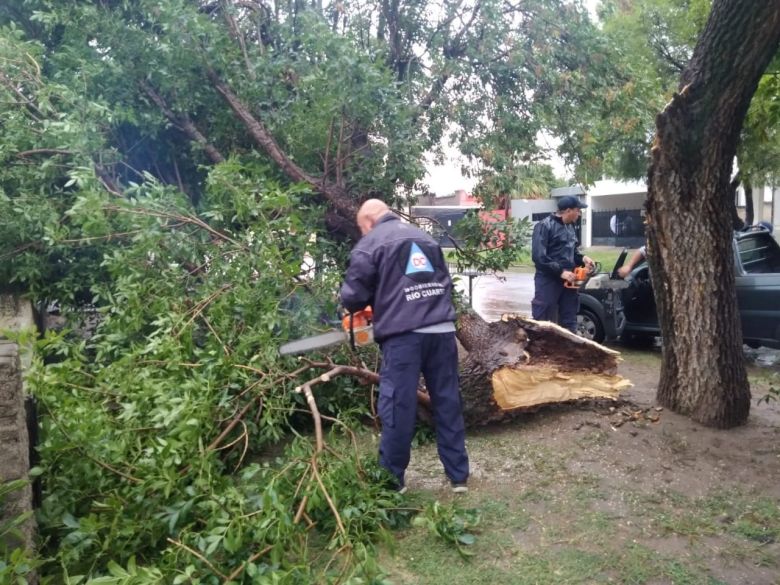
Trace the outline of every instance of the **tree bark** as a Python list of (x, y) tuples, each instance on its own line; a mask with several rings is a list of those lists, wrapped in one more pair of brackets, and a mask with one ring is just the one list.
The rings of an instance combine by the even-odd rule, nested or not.
[[(582, 338), (552, 323), (534, 321), (521, 316), (505, 315), (501, 321), (488, 323), (474, 312), (459, 314), (457, 338), (460, 343), (458, 362), (463, 415), (467, 426), (483, 425), (502, 420), (543, 405), (585, 399), (616, 399), (621, 390), (631, 386), (631, 382), (616, 374), (620, 353)], [(310, 367), (330, 370), (303, 384), (297, 390), (331, 380), (335, 375), (350, 375), (372, 384), (380, 384), (380, 374), (364, 368), (335, 364), (330, 360), (323, 362), (310, 362)], [(417, 393), (419, 418), (433, 424), (432, 403), (421, 378)]]
[(727, 428), (745, 423), (749, 413), (750, 391), (742, 354), (742, 336), (737, 307), (732, 244), (732, 193), (729, 182), (741, 126), (759, 80), (780, 44), (780, 1), (714, 0), (708, 22), (681, 79), (679, 91), (656, 119), (657, 130), (648, 177), (648, 223), (649, 257), (664, 346), (657, 401), (708, 426)]

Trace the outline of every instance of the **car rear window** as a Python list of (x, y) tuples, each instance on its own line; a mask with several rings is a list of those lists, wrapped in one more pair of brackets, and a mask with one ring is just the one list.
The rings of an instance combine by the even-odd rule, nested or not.
[(739, 239), (737, 243), (740, 260), (744, 269), (748, 273), (757, 273), (780, 272), (780, 247), (774, 239), (768, 234), (756, 234)]

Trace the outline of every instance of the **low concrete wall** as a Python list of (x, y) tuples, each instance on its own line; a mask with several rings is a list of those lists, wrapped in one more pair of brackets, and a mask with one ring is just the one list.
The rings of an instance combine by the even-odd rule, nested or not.
[[(1, 336), (2, 330), (19, 330), (34, 326), (32, 307), (25, 301), (9, 295), (0, 295), (0, 446), (0, 483), (27, 478), (30, 464), (29, 438), (26, 419), (22, 367), (18, 345)], [(7, 496), (0, 508), (0, 518), (4, 520), (12, 518), (32, 509), (32, 487), (28, 485), (22, 489)], [(19, 528), (24, 541), (20, 543), (8, 543), (14, 546), (20, 545), (29, 549), (34, 547), (35, 524), (32, 518)]]
[[(27, 478), (30, 465), (29, 458), (29, 443), (26, 421), (22, 375), (17, 345), (6, 340), (0, 340), (0, 446), (0, 484), (14, 480)], [(32, 509), (32, 493), (30, 484), (20, 490), (9, 494), (1, 504), (0, 517), (4, 521), (17, 516)], [(33, 548), (35, 526), (32, 518), (21, 527), (23, 543), (7, 543), (13, 546), (21, 545), (27, 548)]]

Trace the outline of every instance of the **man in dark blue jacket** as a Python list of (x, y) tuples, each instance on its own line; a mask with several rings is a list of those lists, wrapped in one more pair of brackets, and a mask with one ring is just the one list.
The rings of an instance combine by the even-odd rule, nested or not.
[(584, 265), (591, 268), (594, 262), (579, 252), (573, 224), (580, 218), (581, 210), (588, 206), (573, 196), (563, 196), (558, 201), (558, 210), (534, 226), (532, 245), (532, 257), (536, 270), (534, 279), (535, 295), (532, 301), (532, 317), (537, 320), (545, 320), (559, 323), (562, 327), (576, 333), (577, 313), (579, 306), (578, 292), (576, 288), (568, 288), (564, 286), (565, 281), (574, 282), (575, 276), (572, 271), (575, 267)]
[(343, 307), (353, 312), (372, 305), (374, 338), (382, 348), (378, 410), (382, 425), (378, 462), (396, 477), (398, 491), (405, 491), (404, 474), (409, 462), (416, 419), (417, 389), (421, 372), (424, 377), (433, 408), (439, 456), (455, 493), (465, 492), (469, 470), (458, 378), (458, 360), (455, 336), (455, 311), (452, 301), (452, 282), (440, 247), (433, 238), (414, 226), (404, 223), (379, 199), (365, 201), (358, 212), (357, 222), (363, 236), (351, 253), (350, 263), (340, 294)]

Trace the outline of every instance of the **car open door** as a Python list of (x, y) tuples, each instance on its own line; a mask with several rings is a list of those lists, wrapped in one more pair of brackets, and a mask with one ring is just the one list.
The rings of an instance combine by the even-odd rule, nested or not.
[(744, 339), (750, 344), (780, 347), (780, 247), (768, 232), (753, 232), (739, 235), (735, 240), (736, 290)]

